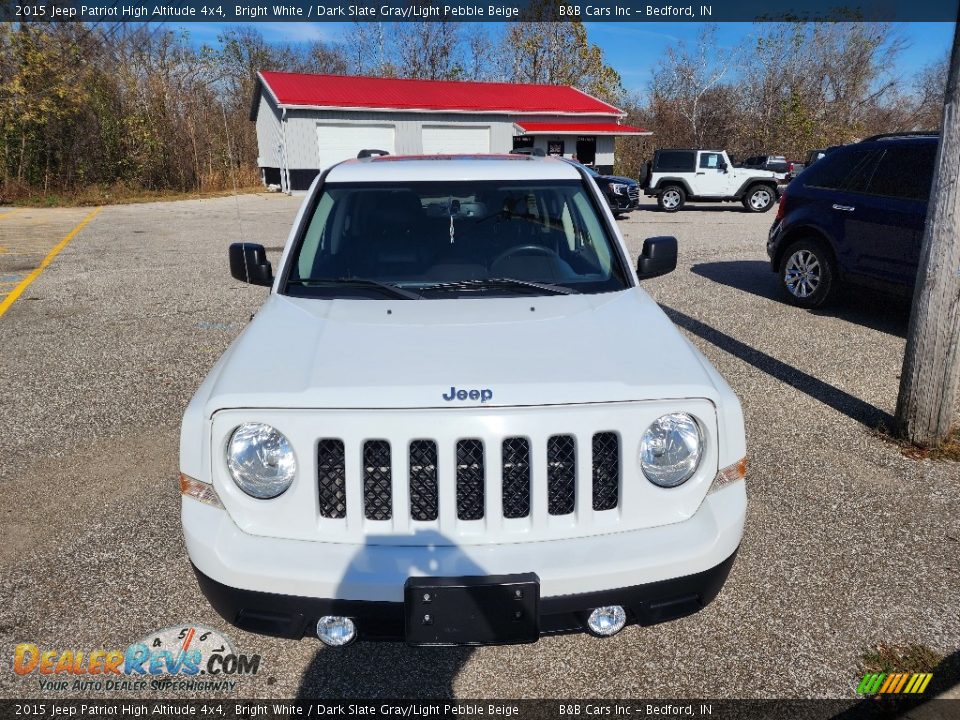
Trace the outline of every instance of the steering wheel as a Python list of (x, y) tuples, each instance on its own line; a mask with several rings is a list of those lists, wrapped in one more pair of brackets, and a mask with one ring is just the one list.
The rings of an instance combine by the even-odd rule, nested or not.
[(491, 263), (491, 267), (515, 255), (522, 253), (529, 253), (547, 256), (559, 262), (561, 258), (557, 252), (545, 246), (533, 244), (525, 244), (508, 249), (497, 256)]

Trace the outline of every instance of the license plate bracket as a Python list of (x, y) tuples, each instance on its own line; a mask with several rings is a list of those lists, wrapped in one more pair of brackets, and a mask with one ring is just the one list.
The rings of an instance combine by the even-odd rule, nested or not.
[(531, 643), (539, 639), (539, 579), (534, 572), (510, 575), (465, 577), (413, 577), (406, 581), (404, 591), (406, 642), (412, 645), (485, 645)]

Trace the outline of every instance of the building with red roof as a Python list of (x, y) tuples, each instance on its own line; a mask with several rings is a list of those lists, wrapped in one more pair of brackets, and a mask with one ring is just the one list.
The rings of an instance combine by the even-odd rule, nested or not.
[(622, 123), (625, 113), (618, 108), (570, 86), (383, 78), (260, 71), (251, 107), (251, 120), (256, 122), (260, 166), (265, 185), (278, 185), (285, 191), (307, 189), (320, 170), (357, 155), (360, 149), (376, 149), (397, 154), (503, 153), (518, 148), (541, 148), (545, 153), (575, 158), (605, 173), (613, 172), (615, 136), (650, 135), (649, 131)]

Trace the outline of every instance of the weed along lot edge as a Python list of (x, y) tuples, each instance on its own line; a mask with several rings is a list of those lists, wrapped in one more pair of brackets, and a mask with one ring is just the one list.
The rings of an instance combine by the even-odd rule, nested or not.
[[(955, 463), (910, 460), (874, 432), (894, 410), (908, 311), (903, 303), (874, 296), (844, 298), (836, 308), (812, 313), (781, 303), (763, 249), (770, 216), (746, 214), (737, 206), (703, 206), (666, 216), (648, 203), (621, 224), (634, 259), (645, 236), (676, 235), (681, 250), (677, 272), (644, 285), (686, 335), (716, 366), (740, 397), (746, 415), (750, 500), (744, 540), (727, 584), (713, 604), (695, 616), (662, 626), (629, 628), (607, 642), (584, 636), (546, 638), (531, 646), (436, 650), (359, 643), (341, 652), (323, 649), (315, 639), (293, 642), (252, 635), (227, 627), (203, 599), (189, 566), (179, 531), (179, 500), (176, 486), (178, 431), (183, 409), (198, 383), (264, 300), (265, 291), (230, 279), (226, 246), (238, 240), (263, 243), (275, 266), (300, 199), (266, 194), (239, 197), (239, 226), (234, 198), (105, 207), (56, 257), (0, 320), (0, 382), (5, 389), (5, 431), (0, 438), (0, 482), (6, 494), (0, 542), (0, 582), (11, 590), (0, 608), (0, 646), (29, 642), (43, 648), (124, 648), (155, 629), (193, 622), (226, 632), (244, 653), (261, 655), (259, 673), (239, 679), (239, 697), (335, 696), (586, 697), (601, 684), (610, 696), (677, 697), (855, 697), (865, 649), (878, 643), (919, 644), (946, 656), (960, 648), (960, 619), (957, 612), (960, 471)], [(0, 693), (11, 698), (38, 694), (37, 679), (0, 672)], [(47, 253), (78, 221), (51, 235)], [(163, 697), (196, 696), (171, 687)]]

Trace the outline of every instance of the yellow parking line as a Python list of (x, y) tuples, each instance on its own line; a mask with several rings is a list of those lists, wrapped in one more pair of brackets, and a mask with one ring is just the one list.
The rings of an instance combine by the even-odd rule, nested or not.
[(101, 211), (103, 207), (98, 207), (93, 210), (57, 244), (50, 251), (36, 268), (15, 287), (0, 303), (0, 316), (2, 316), (23, 292), (41, 273), (50, 263), (89, 222)]
[(8, 212), (0, 213), (0, 219), (7, 217), (17, 212), (17, 208)]

